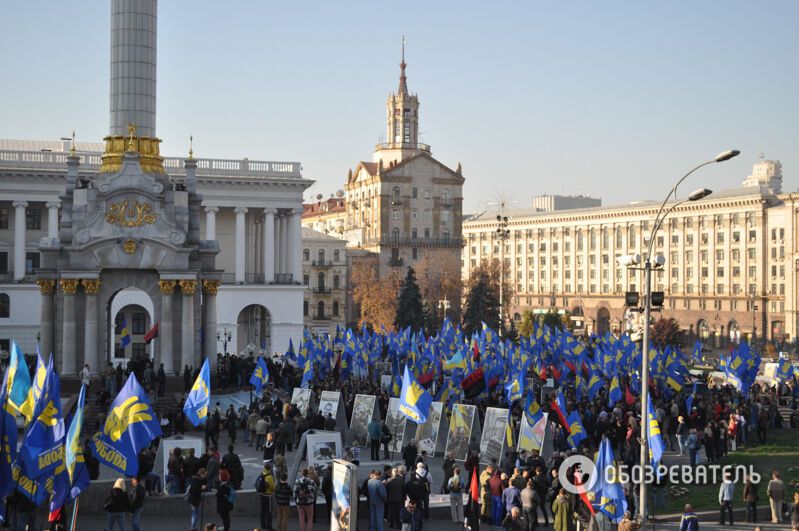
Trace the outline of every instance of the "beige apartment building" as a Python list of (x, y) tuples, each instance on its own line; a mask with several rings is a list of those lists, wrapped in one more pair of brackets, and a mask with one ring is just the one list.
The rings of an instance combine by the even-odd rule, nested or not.
[[(653, 290), (665, 292), (662, 317), (674, 317), (691, 337), (699, 337), (718, 346), (736, 342), (754, 332), (757, 339), (792, 340), (797, 337), (797, 262), (799, 246), (799, 194), (781, 194), (781, 164), (777, 161), (759, 160), (740, 188), (718, 192), (701, 201), (678, 205), (655, 236), (654, 253), (664, 256), (666, 265), (653, 274)], [(505, 277), (515, 291), (504, 316), (520, 321), (524, 310), (554, 310), (569, 312), (576, 328), (589, 334), (620, 330), (625, 327), (625, 291), (642, 291), (642, 273), (619, 266), (617, 259), (626, 254), (645, 254), (660, 203), (640, 202), (626, 205), (544, 212), (531, 210), (508, 212), (510, 234), (503, 244), (497, 237), (497, 212), (484, 212), (464, 221), (462, 267), (464, 280), (485, 260), (503, 260)]]
[(321, 335), (334, 334), (337, 326), (344, 327), (346, 314), (347, 268), (346, 242), (339, 238), (303, 227), (302, 232), (302, 263), (304, 292), (303, 317), (305, 327), (313, 333)]

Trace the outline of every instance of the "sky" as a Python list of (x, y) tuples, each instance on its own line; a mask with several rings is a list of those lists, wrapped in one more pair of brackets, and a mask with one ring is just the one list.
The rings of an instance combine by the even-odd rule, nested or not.
[[(157, 132), (165, 155), (187, 153), (189, 136), (193, 134), (195, 157), (301, 161), (305, 178), (316, 181), (305, 196), (328, 195), (343, 187), (349, 169), (370, 158), (375, 144), (385, 137), (385, 100), (398, 84), (401, 39), (405, 35), (408, 88), (419, 95), (421, 141), (431, 145), (434, 157), (452, 168), (463, 163), (465, 212), (476, 212), (497, 199), (509, 200), (511, 208), (529, 208), (534, 195), (547, 193), (599, 195), (606, 205), (664, 197), (675, 181), (690, 168), (731, 147), (743, 151), (736, 160), (702, 169), (686, 182), (684, 193), (702, 186), (716, 190), (738, 187), (760, 155), (782, 161), (785, 191), (799, 188), (799, 70), (798, 1), (637, 1), (631, 0), (548, 2), (532, 1), (412, 1), (397, 2), (313, 1), (164, 0), (159, 4)], [(37, 0), (1, 0), (0, 13), (0, 138), (57, 139), (74, 131), (80, 141), (100, 141), (108, 132), (110, 1), (61, 2)]]

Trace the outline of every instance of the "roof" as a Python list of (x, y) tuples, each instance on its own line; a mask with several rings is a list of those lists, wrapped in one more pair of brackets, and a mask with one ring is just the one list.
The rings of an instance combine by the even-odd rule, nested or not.
[[(632, 209), (640, 209), (650, 207), (660, 207), (661, 201), (642, 200), (627, 203), (605, 206), (549, 211), (541, 211), (533, 208), (519, 209), (512, 209), (502, 214), (515, 219), (525, 218), (552, 217), (598, 213)], [(757, 187), (742, 187), (723, 190), (715, 192), (702, 202), (711, 203), (715, 201), (733, 198), (773, 196), (764, 186)], [(464, 223), (475, 223), (493, 221), (500, 212), (499, 208), (493, 208), (474, 213), (471, 217), (464, 216)], [(673, 200), (666, 204), (674, 204)], [(680, 200), (686, 199), (681, 195)]]
[(346, 204), (344, 198), (332, 197), (325, 200), (319, 201), (312, 203), (307, 203), (303, 204), (303, 217), (308, 217), (325, 214), (333, 214), (346, 211)]
[(315, 240), (332, 241), (339, 242), (343, 245), (346, 245), (346, 240), (339, 238), (334, 237), (306, 227), (302, 227), (302, 231), (301, 235), (303, 241), (308, 240)]
[[(0, 150), (7, 151), (46, 151), (61, 152), (68, 151), (71, 147), (73, 141), (32, 140), (10, 139), (0, 139)], [(103, 143), (81, 142), (75, 142), (75, 147), (77, 151), (84, 152), (103, 152), (105, 147)], [(64, 145), (68, 146), (65, 151)]]

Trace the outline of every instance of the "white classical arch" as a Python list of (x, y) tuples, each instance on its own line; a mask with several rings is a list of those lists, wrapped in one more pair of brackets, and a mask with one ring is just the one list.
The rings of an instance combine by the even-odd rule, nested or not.
[[(115, 327), (114, 323), (117, 315), (124, 307), (131, 305), (137, 305), (143, 308), (147, 313), (151, 324), (156, 323), (155, 318), (154, 305), (149, 295), (141, 289), (135, 288), (125, 288), (116, 293), (112, 300), (107, 329), (113, 331)], [(111, 359), (115, 359), (115, 352), (114, 335), (110, 332), (108, 351), (111, 355)]]

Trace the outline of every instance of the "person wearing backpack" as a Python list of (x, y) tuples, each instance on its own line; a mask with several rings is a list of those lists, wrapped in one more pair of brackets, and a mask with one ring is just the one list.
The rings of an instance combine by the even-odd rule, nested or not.
[(452, 476), (447, 480), (446, 489), (450, 496), (451, 514), (453, 524), (454, 523), (461, 523), (464, 521), (463, 502), (463, 497), (464, 483), (460, 475), (460, 470), (458, 466), (452, 466)]
[(277, 531), (287, 531), (287, 524), (290, 511), (290, 505), (292, 498), (292, 490), (288, 483), (288, 476), (286, 472), (280, 473), (280, 480), (275, 490), (275, 500), (277, 507)]
[(294, 489), (294, 496), (299, 516), (300, 531), (311, 531), (313, 527), (313, 521), (314, 509), (317, 497), (317, 488), (316, 484), (310, 477), (310, 472), (308, 468), (304, 468), (295, 482)]
[(271, 463), (265, 461), (262, 473), (256, 478), (255, 485), (255, 490), (259, 493), (260, 503), (260, 523), (261, 529), (268, 531), (272, 531), (272, 499), (276, 489), (274, 477), (272, 473)]
[(417, 506), (421, 506), (421, 512), (425, 520), (429, 519), (429, 498), (431, 490), (431, 482), (429, 473), (422, 462), (417, 464), (415, 473), (411, 475), (407, 488), (408, 497), (417, 501)]
[(231, 477), (228, 469), (222, 468), (219, 473), (220, 484), (216, 492), (217, 506), (217, 511), (222, 520), (225, 531), (230, 531), (230, 514), (233, 510), (235, 501), (236, 493), (230, 481)]

